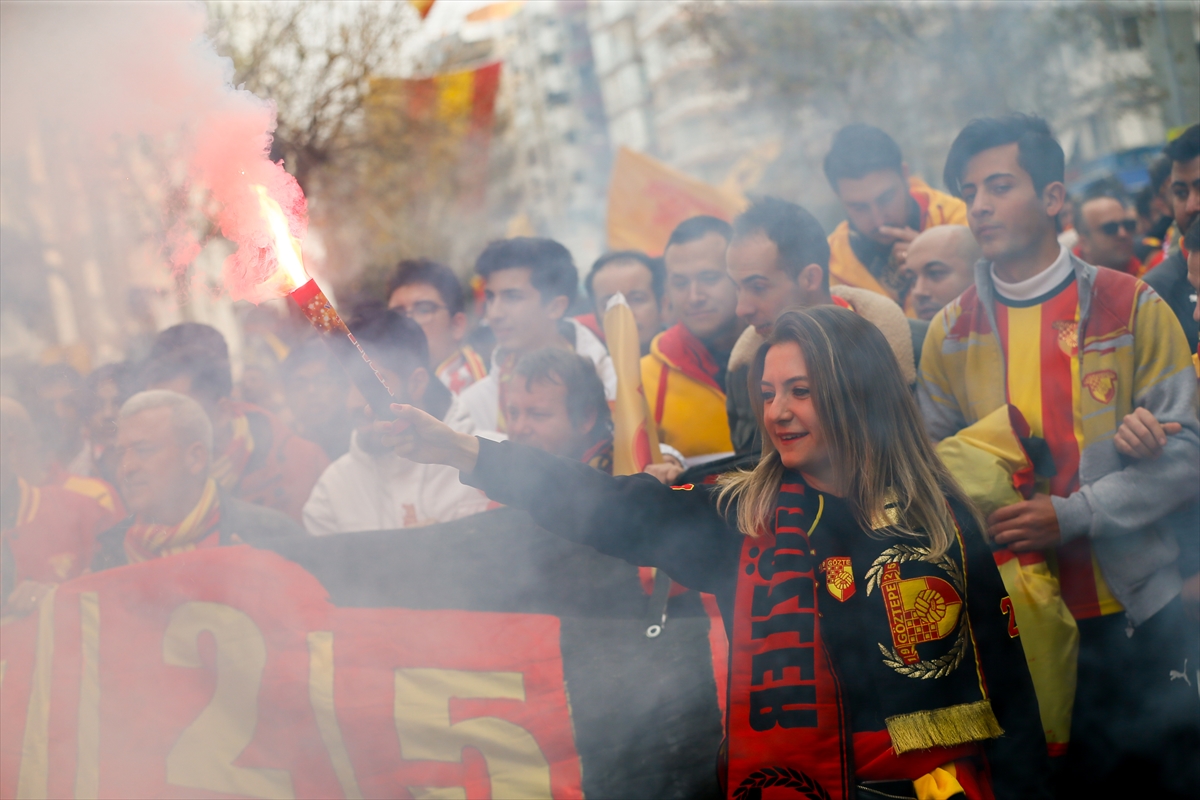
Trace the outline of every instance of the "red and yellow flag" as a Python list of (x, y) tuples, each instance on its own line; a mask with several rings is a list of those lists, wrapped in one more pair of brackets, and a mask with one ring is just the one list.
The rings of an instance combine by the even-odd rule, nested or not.
[(492, 3), (466, 14), (466, 21), (471, 23), (496, 21), (508, 18), (518, 12), (525, 4), (525, 0), (504, 0), (500, 2)]
[(427, 17), (436, 0), (409, 0), (410, 5), (416, 9), (422, 20)]
[(434, 132), (423, 137), (425, 151), (431, 159), (448, 157), (456, 163), (461, 185), (472, 202), (482, 202), (486, 188), (487, 163), (494, 118), (495, 103), (502, 65), (498, 62), (470, 70), (448, 73), (422, 79), (372, 78), (366, 105), (369, 127), (383, 137), (398, 136), (407, 124), (432, 127)]
[(672, 231), (680, 222), (693, 216), (709, 215), (731, 221), (745, 206), (745, 200), (736, 193), (704, 183), (643, 154), (620, 147), (614, 163), (608, 198), (607, 233), (609, 248), (613, 250), (635, 249), (654, 255), (661, 254)]
[(661, 463), (662, 459), (655, 425), (648, 423), (651, 419), (641, 380), (639, 337), (634, 316), (623, 295), (618, 293), (610, 301), (603, 320), (604, 332), (617, 377), (617, 394), (613, 415), (614, 426), (613, 443), (613, 475), (630, 475), (640, 473), (649, 463)]

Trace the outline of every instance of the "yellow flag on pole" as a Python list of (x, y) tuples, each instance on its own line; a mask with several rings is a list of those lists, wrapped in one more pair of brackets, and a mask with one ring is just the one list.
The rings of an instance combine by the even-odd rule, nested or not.
[(654, 255), (661, 254), (672, 231), (681, 222), (696, 215), (709, 215), (730, 221), (745, 208), (745, 199), (735, 192), (704, 183), (646, 155), (623, 147), (618, 150), (613, 168), (608, 197), (607, 222), (608, 247), (613, 250), (636, 249)]
[(604, 332), (617, 377), (617, 393), (613, 415), (614, 426), (613, 441), (613, 475), (630, 475), (640, 473), (648, 464), (662, 462), (656, 427), (649, 423), (651, 419), (641, 380), (639, 337), (634, 316), (623, 295), (618, 293), (609, 301), (603, 320)]

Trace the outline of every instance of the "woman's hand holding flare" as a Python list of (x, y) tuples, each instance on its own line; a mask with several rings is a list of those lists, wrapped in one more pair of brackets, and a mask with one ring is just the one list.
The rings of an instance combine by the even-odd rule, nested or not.
[(395, 415), (395, 420), (374, 423), (385, 445), (390, 447), (401, 457), (420, 463), (447, 465), (467, 474), (475, 469), (479, 451), (479, 443), (476, 437), (455, 431), (447, 425), (414, 406), (402, 404), (392, 404), (390, 408)]

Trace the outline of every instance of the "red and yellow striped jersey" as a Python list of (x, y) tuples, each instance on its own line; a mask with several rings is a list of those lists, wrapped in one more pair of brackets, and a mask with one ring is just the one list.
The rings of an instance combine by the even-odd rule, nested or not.
[[(1046, 295), (1025, 302), (997, 297), (996, 316), (999, 337), (1006, 363), (1008, 401), (1020, 410), (1031, 427), (1031, 435), (1045, 438), (1058, 473), (1038, 488), (1055, 496), (1065, 497), (1079, 489), (1079, 462), (1084, 440), (1080, 398), (1081, 379), (1077, 337), (1079, 306), (1075, 274)], [(1123, 610), (1106, 585), (1086, 537), (1062, 545), (1056, 553), (1063, 597), (1076, 619), (1081, 619), (1116, 613)]]

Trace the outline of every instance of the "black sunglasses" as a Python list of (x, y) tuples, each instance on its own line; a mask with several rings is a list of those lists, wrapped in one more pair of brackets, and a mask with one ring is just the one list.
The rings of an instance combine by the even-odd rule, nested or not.
[(1114, 221), (1102, 224), (1098, 226), (1099, 230), (1108, 236), (1116, 236), (1121, 228), (1131, 235), (1136, 232), (1137, 223), (1136, 220), (1125, 220), (1121, 221)]

